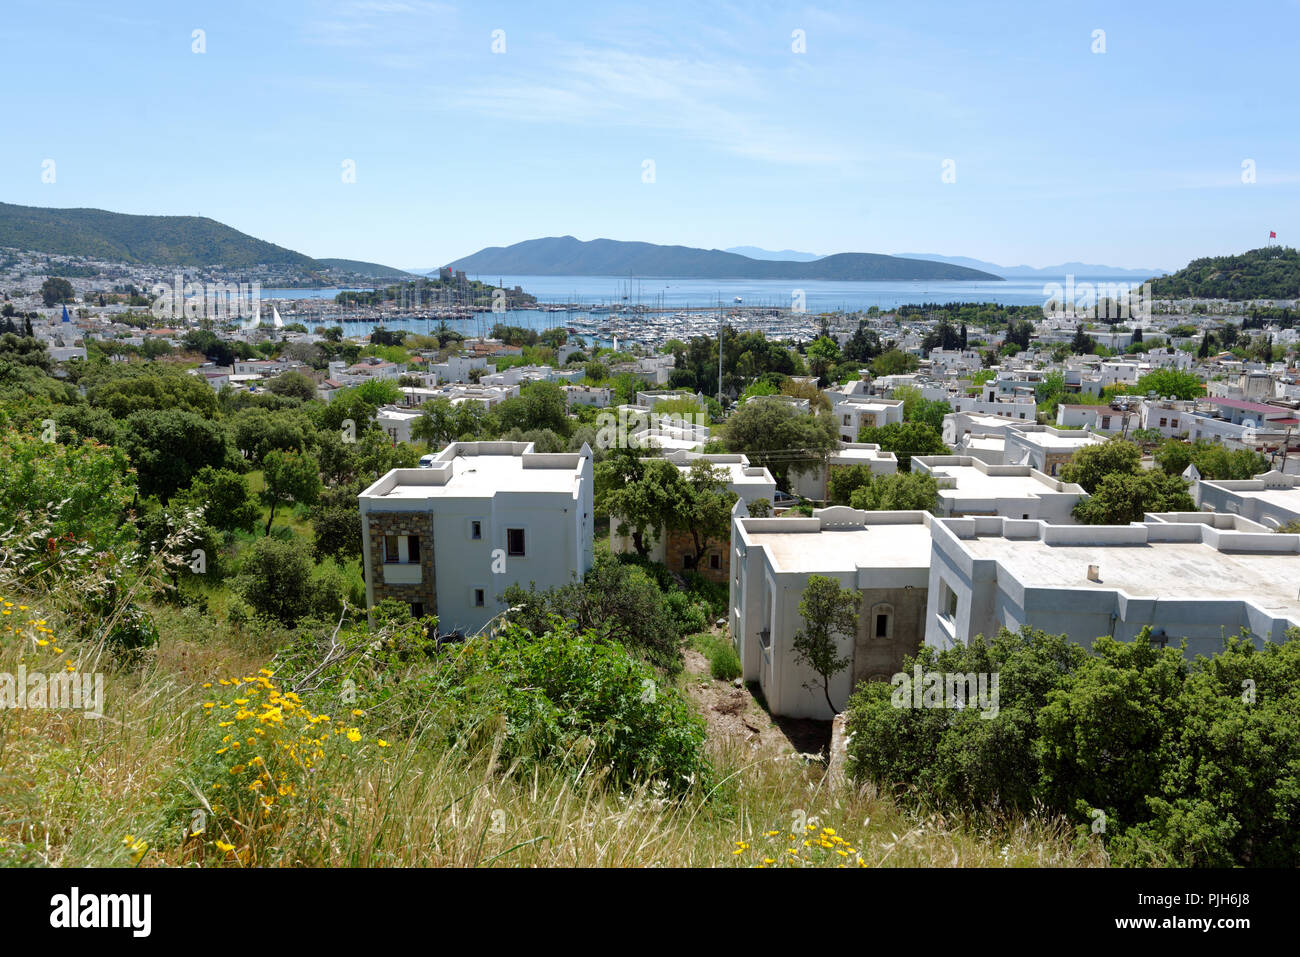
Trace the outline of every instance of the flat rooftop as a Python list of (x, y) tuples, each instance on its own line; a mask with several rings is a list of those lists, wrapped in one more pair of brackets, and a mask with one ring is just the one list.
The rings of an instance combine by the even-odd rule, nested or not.
[[(573, 494), (581, 480), (583, 456), (579, 453), (544, 454), (522, 451), (532, 443), (499, 443), (465, 443), (468, 453), (449, 454), (451, 447), (443, 451), (433, 468), (394, 469), (360, 494), (361, 499), (389, 501), (402, 499), (423, 500), (433, 498), (490, 498), (500, 492)], [(475, 444), (488, 447), (482, 450), (474, 450)]]
[(1037, 446), (1046, 449), (1076, 449), (1087, 445), (1096, 444), (1104, 440), (1092, 433), (1080, 430), (1075, 431), (1071, 434), (1061, 434), (1049, 432), (1015, 430), (1015, 438), (1029, 445)]
[[(931, 553), (931, 533), (928, 526), (919, 522), (908, 524), (885, 524), (860, 527), (835, 527), (804, 531), (775, 532), (761, 531), (748, 533), (749, 542), (767, 549), (776, 570), (799, 573), (853, 572), (863, 567), (929, 568)], [(777, 519), (794, 523), (797, 519)]]
[[(1043, 479), (1042, 474), (1025, 469), (1021, 475), (990, 474), (971, 465), (938, 465), (931, 470), (937, 481), (946, 478), (954, 481), (956, 486), (949, 488), (939, 488), (941, 497), (959, 500), (984, 500), (1000, 498), (1026, 498), (1050, 493), (1059, 494), (1063, 491), (1076, 491), (1072, 488), (1058, 489), (1056, 481)], [(1078, 494), (1082, 494), (1082, 489), (1076, 489)]]
[[(1097, 544), (1079, 545), (1049, 544), (1040, 540), (1010, 539), (1000, 536), (977, 536), (960, 542), (976, 558), (996, 559), (1004, 569), (1027, 587), (1068, 588), (1122, 592), (1134, 597), (1180, 600), (1249, 600), (1275, 616), (1300, 623), (1300, 599), (1296, 590), (1300, 581), (1300, 553), (1224, 552), (1202, 542), (1157, 541), (1138, 544)], [(1100, 582), (1088, 581), (1088, 565), (1098, 565)]]
[(1300, 512), (1300, 487), (1292, 489), (1270, 488), (1259, 490), (1232, 490), (1233, 494), (1254, 499), (1281, 509), (1293, 512)]

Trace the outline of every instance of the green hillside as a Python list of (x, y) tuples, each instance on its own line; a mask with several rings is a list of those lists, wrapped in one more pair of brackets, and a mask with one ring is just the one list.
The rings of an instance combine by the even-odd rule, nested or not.
[(414, 274), (398, 269), (380, 264), (339, 258), (327, 258), (316, 260), (316, 262), (332, 270), (376, 279), (399, 280), (408, 280), (416, 278)]
[(311, 257), (249, 236), (206, 217), (129, 215), (94, 209), (62, 209), (31, 207), (0, 203), (0, 246), (52, 254), (89, 257), (113, 261), (167, 265), (248, 267), (261, 264), (295, 266), (305, 269), (320, 268)]
[(1170, 275), (1152, 280), (1152, 296), (1163, 299), (1206, 298), (1237, 300), (1260, 299), (1292, 299), (1300, 297), (1300, 252), (1293, 248), (1272, 246), (1256, 249), (1237, 255), (1200, 258), (1192, 261), (1185, 268)]
[(391, 280), (414, 278), (409, 273), (380, 264), (339, 258), (319, 259), (255, 238), (207, 217), (130, 215), (89, 208), (56, 209), (0, 203), (0, 246), (55, 255), (86, 257), (116, 262), (191, 267), (223, 266), (234, 269), (263, 265), (299, 268), (305, 277), (327, 272), (347, 276)]

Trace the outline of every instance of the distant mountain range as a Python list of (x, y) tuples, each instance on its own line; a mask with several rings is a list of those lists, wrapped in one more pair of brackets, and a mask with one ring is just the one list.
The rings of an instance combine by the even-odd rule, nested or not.
[(1158, 269), (1134, 269), (1076, 262), (1070, 262), (1052, 266), (1037, 268), (1024, 265), (1008, 267), (967, 257), (951, 257), (932, 254), (899, 253), (894, 255), (900, 258), (941, 262), (993, 273), (1004, 278), (1038, 278), (1055, 279), (1066, 275), (1085, 276), (1101, 276), (1134, 279), (1147, 279), (1166, 274), (1168, 270)]
[(808, 262), (823, 258), (818, 254), (789, 250), (773, 251), (751, 246), (727, 247), (726, 252), (738, 254), (752, 259), (803, 262)]
[(841, 253), (806, 262), (757, 259), (727, 251), (599, 239), (584, 242), (570, 236), (529, 240), (506, 247), (489, 247), (449, 264), (452, 269), (488, 276), (515, 275), (629, 276), (667, 278), (875, 281), (998, 281), (1001, 277), (991, 273), (946, 263), (868, 253)]
[(283, 266), (301, 269), (304, 273), (343, 272), (377, 278), (410, 278), (406, 272), (377, 264), (341, 259), (317, 259), (253, 237), (206, 217), (130, 215), (89, 208), (56, 209), (0, 203), (0, 246), (55, 255), (87, 257), (104, 261), (169, 266), (247, 268), (260, 265)]

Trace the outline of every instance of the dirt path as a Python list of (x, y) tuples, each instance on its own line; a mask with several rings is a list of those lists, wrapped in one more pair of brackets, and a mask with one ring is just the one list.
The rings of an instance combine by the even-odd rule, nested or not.
[(755, 751), (771, 749), (776, 753), (825, 754), (830, 741), (831, 723), (804, 719), (773, 718), (760, 700), (756, 699), (749, 686), (738, 687), (732, 682), (715, 680), (711, 677), (708, 659), (689, 646), (684, 648), (685, 686), (690, 697), (706, 720), (709, 738), (716, 740), (733, 739), (746, 743)]

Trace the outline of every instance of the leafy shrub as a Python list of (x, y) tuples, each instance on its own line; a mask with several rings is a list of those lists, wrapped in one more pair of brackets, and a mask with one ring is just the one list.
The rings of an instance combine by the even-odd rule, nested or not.
[(486, 740), (501, 736), (501, 761), (507, 765), (517, 761), (524, 770), (536, 763), (572, 769), (607, 768), (613, 782), (620, 786), (650, 779), (659, 780), (674, 793), (708, 783), (711, 768), (704, 754), (705, 723), (674, 689), (659, 686), (656, 671), (637, 661), (621, 644), (557, 621), (546, 632), (535, 635), (512, 623), (493, 639), (473, 638), (451, 651), (444, 651), (439, 667), (430, 673), (426, 700), (448, 743), (460, 746), (480, 735)]
[(730, 641), (706, 633), (695, 636), (694, 641), (696, 648), (709, 660), (711, 676), (718, 680), (731, 681), (742, 676), (742, 666), (737, 651)]
[(686, 593), (703, 605), (707, 616), (710, 620), (726, 617), (729, 611), (730, 596), (728, 584), (711, 581), (694, 571), (688, 571), (683, 574), (686, 584)]
[(1258, 650), (1245, 638), (1228, 638), (1221, 653), (1187, 661), (1179, 649), (1153, 647), (1146, 631), (1129, 643), (1099, 637), (1090, 656), (1061, 637), (1024, 629), (938, 653), (926, 647), (915, 660), (924, 671), (999, 673), (999, 716), (987, 721), (978, 709), (894, 707), (892, 687), (878, 682), (861, 685), (849, 703), (850, 771), (857, 778), (911, 790), (937, 806), (981, 811), (1014, 808), (1027, 813), (1039, 805), (1074, 822), (1081, 840), (1087, 840), (1098, 811), (1104, 814), (1106, 847), (1115, 862), (1140, 865), (1281, 866), (1300, 857), (1300, 822), (1292, 812), (1300, 778), (1300, 631)]
[(624, 645), (648, 661), (670, 673), (680, 670), (679, 625), (653, 575), (654, 565), (622, 562), (607, 552), (597, 554), (592, 568), (581, 581), (543, 591), (531, 586), (526, 590), (517, 585), (508, 586), (503, 597), (509, 606), (519, 608), (510, 618), (526, 629), (541, 634), (548, 629), (554, 616), (574, 623), (579, 630), (589, 630)]
[(255, 612), (291, 625), (311, 610), (313, 602), (311, 583), (312, 566), (303, 549), (295, 544), (269, 536), (256, 542), (244, 560), (242, 570), (233, 583), (235, 590)]
[(704, 610), (682, 591), (672, 591), (664, 595), (664, 601), (678, 634), (683, 636), (704, 630), (708, 624)]

